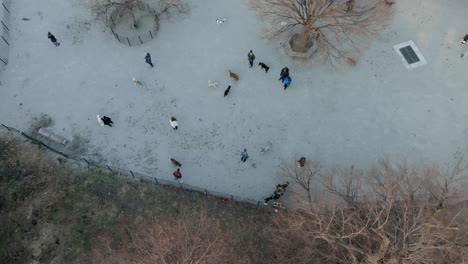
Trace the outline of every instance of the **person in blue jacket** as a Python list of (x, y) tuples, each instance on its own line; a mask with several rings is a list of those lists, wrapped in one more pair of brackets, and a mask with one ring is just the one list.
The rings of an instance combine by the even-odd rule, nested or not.
[(291, 77), (289, 76), (285, 78), (283, 82), (284, 82), (284, 90), (286, 90), (286, 88), (290, 85), (291, 81)]

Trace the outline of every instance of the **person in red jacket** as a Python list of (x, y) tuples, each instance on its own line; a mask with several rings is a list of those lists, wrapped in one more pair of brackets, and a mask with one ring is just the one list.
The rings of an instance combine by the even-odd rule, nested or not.
[(177, 169), (177, 170), (173, 172), (173, 176), (175, 177), (175, 181), (176, 179), (179, 183), (183, 183), (182, 176), (181, 171), (180, 173), (180, 168)]

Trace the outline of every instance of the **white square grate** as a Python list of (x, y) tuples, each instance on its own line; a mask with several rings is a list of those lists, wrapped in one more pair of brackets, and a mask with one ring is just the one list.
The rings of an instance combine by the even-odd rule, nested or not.
[(407, 69), (411, 69), (425, 65), (427, 62), (424, 57), (415, 44), (412, 40), (395, 45), (394, 47), (393, 47), (397, 54), (400, 55), (404, 64)]

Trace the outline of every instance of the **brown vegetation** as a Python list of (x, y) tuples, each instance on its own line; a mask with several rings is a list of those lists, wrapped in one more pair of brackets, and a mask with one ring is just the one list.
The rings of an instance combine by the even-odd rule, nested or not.
[[(366, 172), (352, 168), (342, 171), (336, 170), (318, 173), (318, 165), (300, 168), (290, 165), (284, 168), (285, 176), (294, 180), (303, 189), (298, 194), (303, 203), (300, 209), (281, 216), (270, 231), (275, 234), (274, 239), (283, 245), (292, 245), (281, 249), (282, 261), (293, 260), (297, 263), (308, 263), (307, 260), (314, 259), (315, 263), (461, 263), (466, 259), (468, 252), (464, 245), (468, 242), (466, 232), (468, 221), (459, 218), (467, 213), (467, 208), (462, 206), (452, 206), (457, 193), (466, 189), (466, 167), (462, 160), (458, 160), (449, 170), (443, 170), (437, 167), (422, 169), (411, 168), (404, 162), (394, 165), (387, 161), (382, 161), (373, 169)], [(312, 190), (310, 183), (312, 179), (316, 182), (320, 182), (322, 187)]]
[(364, 0), (358, 1), (340, 0), (250, 0), (249, 4), (255, 10), (262, 21), (266, 20), (269, 25), (265, 30), (265, 37), (270, 38), (284, 38), (290, 41), (292, 50), (302, 52), (312, 46), (314, 41), (318, 46), (318, 51), (332, 66), (338, 62), (347, 62), (353, 65), (357, 62), (349, 57), (353, 57), (365, 43), (368, 38), (376, 35), (382, 30), (389, 13), (389, 6), (384, 0)]

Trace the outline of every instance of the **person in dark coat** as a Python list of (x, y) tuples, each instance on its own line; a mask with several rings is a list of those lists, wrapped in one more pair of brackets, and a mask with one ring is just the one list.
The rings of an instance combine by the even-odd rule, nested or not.
[(50, 33), (52, 32), (48, 32), (48, 37), (55, 46), (59, 46), (61, 44), (57, 42), (57, 40), (53, 34)]
[(304, 167), (306, 163), (306, 159), (305, 157), (301, 157), (297, 162), (298, 163), (298, 167)]
[(254, 59), (255, 61), (255, 56), (252, 50), (250, 50), (250, 52), (248, 54), (248, 59), (250, 67), (254, 66), (253, 65)]
[(241, 152), (241, 161), (244, 162), (249, 158), (249, 154), (248, 156), (247, 151), (245, 148), (243, 152)]
[(151, 57), (149, 53), (146, 53), (145, 58), (146, 63), (148, 64), (152, 67), (153, 67), (152, 60), (151, 62)]
[(288, 76), (283, 80), (284, 86), (284, 90), (286, 90), (286, 88), (290, 85), (291, 81), (291, 77), (289, 76)]
[(104, 116), (100, 119), (103, 121), (104, 125), (109, 125), (107, 126), (112, 127), (113, 122), (110, 117)]
[(289, 69), (286, 67), (282, 69), (280, 74), (280, 78), (277, 80), (282, 80), (280, 81), (284, 82), (284, 79), (289, 76)]

